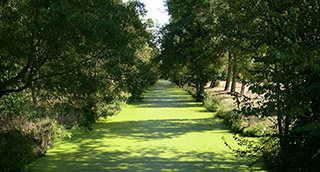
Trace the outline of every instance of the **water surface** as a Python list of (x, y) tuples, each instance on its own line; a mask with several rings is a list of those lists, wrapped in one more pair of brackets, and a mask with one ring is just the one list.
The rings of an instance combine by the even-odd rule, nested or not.
[(66, 139), (60, 144), (47, 152), (46, 156), (39, 158), (36, 162), (31, 165), (31, 171), (103, 171), (199, 171), (227, 171), (231, 172), (244, 171), (256, 171), (257, 167), (254, 169), (249, 169), (245, 166), (251, 162), (247, 159), (237, 158), (225, 145), (221, 137), (224, 136), (230, 145), (236, 145), (232, 138), (232, 134), (226, 125), (222, 124), (219, 120), (213, 118), (213, 113), (206, 112), (200, 103), (194, 102), (191, 96), (180, 88), (168, 81), (160, 80), (148, 91), (146, 92), (144, 101), (128, 105), (121, 113), (105, 120), (101, 120), (94, 124), (92, 131), (74, 130), (72, 139)]

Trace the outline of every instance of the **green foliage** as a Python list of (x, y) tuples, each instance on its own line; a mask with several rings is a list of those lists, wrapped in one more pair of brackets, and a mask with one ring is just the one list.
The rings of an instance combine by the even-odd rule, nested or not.
[(3, 171), (23, 171), (25, 168), (26, 164), (32, 161), (35, 157), (36, 153), (35, 154), (35, 149), (33, 146), (33, 138), (29, 135), (24, 135), (21, 131), (17, 130), (11, 130), (4, 133), (0, 133), (1, 140), (0, 145), (0, 156), (2, 157), (0, 160), (0, 170)]
[[(70, 128), (74, 126), (81, 126), (88, 128), (100, 117), (106, 117), (117, 113), (128, 100), (140, 100), (144, 90), (150, 86), (158, 79), (156, 66), (153, 60), (158, 51), (151, 41), (153, 35), (147, 31), (148, 23), (142, 23), (140, 16), (146, 13), (142, 3), (135, 1), (129, 2), (101, 0), (57, 1), (45, 0), (40, 2), (32, 0), (1, 1), (0, 10), (0, 32), (5, 34), (0, 35), (0, 121), (1, 136), (14, 135), (31, 138), (28, 142), (39, 154), (43, 154), (56, 140), (69, 134), (62, 128)], [(30, 99), (37, 101), (37, 105), (31, 104)], [(21, 164), (28, 162), (26, 158), (21, 160)], [(25, 123), (16, 122), (20, 120)], [(18, 151), (23, 151), (20, 147)]]
[(262, 123), (263, 124), (251, 125), (243, 129), (243, 133), (244, 131), (245, 135), (252, 136), (258, 136), (269, 135), (273, 134), (269, 129), (268, 131), (268, 126), (267, 126)]
[[(277, 130), (270, 139), (276, 150), (271, 155), (278, 161), (273, 161), (272, 170), (279, 171), (319, 171), (319, 153), (320, 127), (319, 123), (320, 117), (319, 100), (320, 74), (319, 29), (320, 17), (318, 0), (312, 1), (303, 0), (297, 1), (287, 1), (279, 0), (271, 1), (249, 0), (203, 0), (187, 1), (167, 0), (169, 14), (173, 17), (171, 23), (164, 28), (164, 34), (162, 44), (162, 51), (160, 56), (161, 68), (163, 75), (182, 85), (187, 84), (194, 86), (197, 92), (197, 97), (203, 93), (202, 83), (215, 80), (219, 66), (218, 60), (226, 51), (233, 55), (233, 62), (237, 64), (241, 73), (250, 86), (252, 92), (259, 95), (263, 99), (254, 99), (246, 98), (238, 104), (238, 109), (242, 115), (255, 116), (259, 118), (269, 117), (275, 120)], [(264, 126), (252, 125), (242, 126), (243, 120), (246, 124), (247, 119), (229, 115), (226, 120), (234, 120), (233, 125), (234, 130), (241, 130), (246, 127), (245, 132), (249, 134), (258, 134), (264, 132)], [(261, 142), (262, 148), (267, 145)]]
[(269, 136), (274, 134), (275, 132), (273, 125), (270, 119), (264, 118), (260, 118), (252, 116), (244, 116), (233, 111), (218, 111), (216, 115), (218, 117), (222, 119), (225, 123), (229, 125), (231, 130), (236, 133), (239, 133), (246, 136), (258, 137), (263, 136)]
[[(8, 33), (0, 36), (0, 41), (8, 43), (0, 47), (1, 59), (0, 97), (16, 92), (20, 92), (33, 86), (36, 90), (42, 105), (59, 106), (66, 110), (60, 114), (73, 113), (82, 113), (81, 118), (93, 123), (97, 118), (97, 104), (107, 104), (114, 104), (121, 91), (131, 94), (131, 100), (140, 99), (144, 90), (158, 79), (151, 59), (154, 49), (150, 48), (152, 35), (146, 31), (147, 24), (142, 23), (139, 16), (145, 13), (142, 4), (137, 2), (129, 2), (125, 4), (120, 1), (80, 1), (76, 3), (72, 1), (44, 1), (40, 4), (34, 4), (32, 0), (23, 1), (5, 2), (1, 7), (1, 32)], [(24, 16), (21, 20), (18, 16)]]
[(196, 94), (196, 92), (195, 88), (187, 85), (184, 85), (183, 88), (186, 92), (194, 98), (195, 98)]
[(169, 78), (180, 86), (186, 84), (192, 85), (196, 90), (196, 97), (197, 101), (201, 101), (203, 97), (204, 89), (205, 84), (214, 77), (218, 69), (219, 63), (220, 65), (219, 54), (212, 46), (212, 39), (207, 35), (212, 33), (210, 27), (199, 18), (200, 9), (206, 10), (207, 6), (199, 1), (186, 1), (168, 0), (167, 3), (168, 7), (168, 11), (172, 18), (171, 22), (162, 29), (163, 38), (161, 42), (162, 50), (160, 55), (157, 61), (161, 62), (160, 69), (163, 77)]
[[(38, 120), (34, 122), (21, 117), (16, 119), (10, 118), (2, 118), (0, 122), (4, 122), (4, 120), (9, 124), (5, 126), (2, 124), (0, 134), (1, 139), (0, 146), (0, 156), (4, 158), (0, 158), (0, 169), (3, 171), (21, 171), (25, 168), (27, 164), (31, 162), (36, 158), (45, 154), (48, 149), (61, 139), (65, 137), (70, 137), (70, 133), (66, 132), (63, 126), (57, 124), (57, 122), (47, 119)], [(12, 128), (13, 125), (18, 127)]]
[[(4, 115), (9, 116), (19, 116), (23, 115), (23, 112), (32, 112), (34, 108), (35, 108), (33, 104), (30, 104), (30, 102), (31, 96), (26, 94), (26, 92), (22, 92), (20, 93), (12, 94), (1, 99), (0, 104), (0, 118), (4, 116)], [(34, 113), (30, 113), (28, 118), (32, 118), (37, 115)]]
[[(252, 63), (253, 68), (246, 71), (251, 87), (252, 92), (260, 95), (262, 99), (252, 101), (246, 98), (241, 113), (247, 115), (253, 115), (259, 117), (271, 117), (276, 119), (277, 131), (272, 139), (277, 153), (270, 154), (277, 161), (272, 161), (272, 169), (276, 171), (319, 171), (318, 163), (320, 146), (315, 146), (319, 140), (320, 127), (318, 122), (320, 117), (320, 113), (319, 107), (316, 102), (319, 102), (319, 85), (320, 81), (318, 76), (319, 72), (320, 53), (318, 48), (320, 44), (318, 31), (320, 14), (318, 1), (249, 1), (245, 0), (241, 1), (226, 1), (222, 0), (214, 1), (211, 12), (216, 20), (215, 26), (218, 32), (231, 40), (236, 40), (230, 44), (239, 49), (247, 54), (248, 62)], [(262, 128), (262, 127), (256, 127), (257, 131)], [(237, 44), (238, 40), (242, 44)]]
[(206, 92), (204, 96), (204, 98), (203, 102), (204, 106), (208, 111), (213, 112), (217, 112), (223, 110), (223, 105), (220, 98), (217, 96), (209, 92)]
[(113, 102), (108, 104), (106, 104), (103, 102), (102, 102), (98, 104), (97, 105), (98, 112), (97, 112), (99, 116), (104, 117), (106, 117), (111, 116), (116, 114), (121, 110), (128, 100), (128, 99), (130, 96), (130, 94), (122, 92), (118, 97), (113, 98)]
[(238, 114), (233, 112), (234, 111), (217, 111), (219, 112), (215, 115), (218, 117), (222, 119), (223, 119), (223, 121), (229, 125), (231, 130), (236, 133), (242, 133), (243, 128), (244, 128), (243, 124), (244, 124), (242, 120), (243, 118), (242, 116)]
[(260, 137), (256, 139), (245, 138), (236, 134), (234, 134), (233, 139), (237, 141), (238, 145), (239, 145), (238, 148), (235, 148), (230, 145), (222, 135), (222, 140), (224, 140), (225, 145), (234, 153), (239, 157), (248, 157), (251, 159), (256, 159), (252, 163), (248, 164), (249, 167), (254, 166), (252, 165), (259, 163), (260, 165), (264, 165), (260, 163), (264, 160), (267, 160), (263, 158), (269, 157), (271, 157), (266, 154), (269, 154), (276, 153), (277, 148), (273, 146), (275, 146), (277, 141), (272, 137)]
[[(35, 109), (33, 105), (30, 102), (29, 96), (21, 96), (23, 92), (21, 93), (11, 94), (2, 98), (0, 102), (1, 108), (5, 110), (0, 112), (0, 139), (1, 137), (0, 146), (0, 156), (4, 158), (0, 158), (0, 167), (1, 171), (23, 171), (28, 163), (29, 163), (37, 157), (42, 155), (56, 142), (65, 137), (70, 137), (70, 133), (65, 131), (64, 127), (58, 124), (57, 121), (44, 117), (47, 112), (40, 109)], [(11, 104), (10, 104), (12, 100), (16, 100)]]

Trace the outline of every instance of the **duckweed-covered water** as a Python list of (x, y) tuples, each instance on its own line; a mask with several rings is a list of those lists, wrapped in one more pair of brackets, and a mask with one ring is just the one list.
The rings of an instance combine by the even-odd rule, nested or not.
[(250, 160), (236, 157), (225, 145), (221, 138), (223, 135), (231, 145), (236, 146), (235, 142), (232, 138), (233, 134), (229, 131), (227, 127), (218, 120), (213, 118), (213, 113), (206, 112), (200, 103), (194, 102), (191, 96), (184, 91), (168, 81), (160, 80), (150, 90), (146, 92), (144, 101), (128, 105), (122, 112), (117, 115), (104, 120), (99, 120), (93, 127), (92, 131), (76, 130), (73, 131), (73, 137), (65, 140), (57, 146), (47, 152), (45, 156), (39, 159), (30, 166), (31, 171), (57, 171), (61, 172), (80, 171), (177, 171), (228, 171), (232, 172), (241, 171), (256, 171), (260, 168), (247, 169), (246, 164), (250, 164)]

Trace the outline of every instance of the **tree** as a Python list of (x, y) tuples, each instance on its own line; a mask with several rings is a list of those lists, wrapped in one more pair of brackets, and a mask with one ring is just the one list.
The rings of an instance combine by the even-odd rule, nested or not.
[(231, 81), (232, 71), (232, 57), (230, 52), (228, 52), (228, 65), (227, 76), (225, 86), (224, 91), (227, 91), (229, 89)]
[[(5, 154), (0, 161), (0, 169), (7, 171), (15, 171), (20, 170), (36, 156), (34, 148), (39, 146), (39, 155), (43, 155), (57, 135), (63, 135), (60, 124), (64, 125), (64, 128), (70, 128), (76, 125), (91, 129), (90, 124), (100, 117), (106, 117), (119, 111), (122, 104), (130, 99), (135, 100), (141, 99), (143, 91), (156, 81), (158, 77), (153, 61), (156, 51), (151, 41), (153, 36), (147, 30), (148, 24), (141, 21), (140, 16), (145, 14), (144, 5), (136, 1), (125, 3), (119, 0), (67, 0), (63, 1), (57, 0), (16, 0), (14, 1), (0, 1), (0, 32), (5, 34), (0, 34), (0, 135), (5, 142), (1, 142), (1, 153)], [(32, 96), (34, 103), (39, 105), (35, 108), (30, 102)], [(26, 140), (22, 145), (29, 145), (25, 147), (19, 144), (22, 139)], [(17, 158), (17, 153), (24, 155)]]
[[(319, 73), (319, 50), (318, 48), (320, 43), (318, 34), (319, 14), (319, 1), (263, 1), (245, 0), (243, 1), (229, 1), (229, 5), (230, 9), (225, 12), (234, 15), (239, 27), (238, 32), (232, 35), (227, 29), (221, 30), (227, 35), (237, 39), (242, 39), (249, 44), (246, 46), (241, 46), (254, 60), (254, 68), (249, 71), (249, 81), (253, 84), (250, 88), (253, 92), (263, 96), (265, 98), (255, 104), (249, 103), (242, 109), (242, 114), (261, 116), (269, 116), (277, 118), (277, 128), (278, 132), (274, 135), (274, 147), (279, 147), (273, 153), (274, 159), (273, 164), (274, 170), (281, 171), (318, 171), (319, 169), (316, 164), (319, 163), (319, 146), (315, 146), (320, 139), (319, 134), (319, 113), (319, 106), (317, 106), (319, 89), (315, 89), (319, 84), (319, 78), (316, 73)], [(226, 17), (221, 16), (221, 25), (224, 26), (233, 22), (232, 18), (228, 21)]]
[(230, 92), (233, 93), (237, 92), (236, 91), (236, 87), (238, 74), (239, 72), (237, 59), (237, 55), (233, 55), (233, 61), (232, 68), (233, 72), (232, 79), (232, 83)]
[(204, 1), (186, 1), (182, 2), (174, 0), (167, 1), (169, 14), (172, 16), (172, 22), (163, 29), (163, 34), (162, 49), (160, 57), (162, 64), (161, 68), (164, 73), (169, 74), (169, 77), (176, 82), (181, 82), (180, 85), (188, 84), (192, 86), (196, 89), (196, 94), (195, 96), (197, 101), (201, 101), (205, 85), (217, 72), (218, 68), (214, 67), (220, 62), (217, 54), (213, 53), (215, 50), (211, 46), (212, 39), (207, 34), (212, 32), (201, 16), (206, 14), (205, 13), (207, 7)]

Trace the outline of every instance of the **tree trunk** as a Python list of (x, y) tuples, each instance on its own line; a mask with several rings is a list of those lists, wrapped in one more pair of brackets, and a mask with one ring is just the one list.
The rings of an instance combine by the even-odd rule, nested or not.
[(239, 73), (236, 59), (236, 56), (234, 56), (233, 63), (233, 75), (232, 80), (231, 91), (229, 92), (234, 93), (236, 92), (236, 86), (238, 71)]
[(228, 54), (228, 70), (226, 82), (225, 86), (224, 91), (227, 91), (229, 89), (230, 85), (231, 78), (232, 72), (232, 57), (230, 51)]
[(242, 86), (241, 87), (240, 96), (246, 95), (245, 94), (245, 90), (246, 86), (245, 77), (243, 76)]
[(199, 83), (196, 83), (196, 93), (198, 96), (199, 90)]
[(201, 96), (204, 92), (205, 83), (200, 83), (200, 91), (199, 89)]
[(34, 104), (38, 107), (39, 106), (36, 94), (36, 91), (32, 83), (32, 89), (31, 87), (32, 93), (32, 99)]
[(199, 85), (197, 87), (196, 100), (197, 102), (201, 102), (203, 100), (203, 96), (205, 83), (196, 84)]
[(213, 80), (210, 84), (210, 88), (215, 88), (213, 87), (217, 86), (216, 81), (217, 83), (216, 79), (214, 82)]

